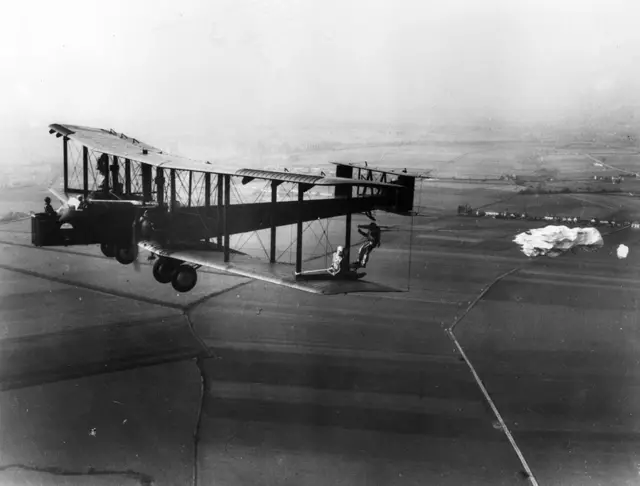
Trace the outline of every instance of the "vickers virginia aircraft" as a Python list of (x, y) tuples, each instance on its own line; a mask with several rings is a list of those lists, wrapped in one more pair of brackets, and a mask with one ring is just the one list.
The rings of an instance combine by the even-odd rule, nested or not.
[[(197, 284), (197, 268), (207, 267), (309, 292), (325, 294), (371, 291), (394, 291), (398, 289), (365, 280), (359, 264), (350, 261), (352, 215), (359, 212), (370, 216), (375, 209), (401, 215), (413, 215), (415, 180), (423, 175), (369, 167), (365, 164), (335, 163), (335, 176), (272, 170), (227, 168), (212, 163), (170, 154), (129, 136), (110, 130), (71, 125), (53, 124), (48, 132), (62, 139), (64, 187), (61, 191), (51, 190), (63, 204), (57, 211), (47, 202), (45, 211), (32, 216), (32, 243), (37, 246), (78, 245), (99, 244), (104, 255), (115, 258), (120, 264), (138, 267), (138, 255), (140, 248), (154, 254), (153, 276), (160, 284), (170, 283), (177, 292), (188, 292)], [(303, 255), (303, 224), (338, 216), (345, 216), (344, 245), (339, 248), (331, 268), (302, 269)], [(269, 250), (261, 241), (267, 260), (260, 261), (230, 247), (230, 236), (259, 231), (270, 230)], [(295, 267), (277, 261), (276, 228), (295, 224)], [(243, 187), (253, 181), (264, 182), (272, 198), (266, 202), (244, 202), (238, 199)], [(324, 198), (308, 197), (316, 186), (322, 187)]]

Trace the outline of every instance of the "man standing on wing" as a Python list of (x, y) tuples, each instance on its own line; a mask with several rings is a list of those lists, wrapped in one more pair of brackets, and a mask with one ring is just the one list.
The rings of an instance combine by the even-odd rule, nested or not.
[(344, 251), (342, 246), (338, 246), (334, 254), (332, 264), (328, 269), (329, 273), (334, 276), (338, 275), (342, 270), (342, 263), (344, 256)]
[[(359, 225), (358, 228), (359, 233), (366, 238), (365, 243), (360, 247), (358, 255), (358, 261), (354, 262), (354, 265), (365, 268), (373, 249), (380, 246), (381, 234), (381, 229), (377, 224), (372, 222), (368, 225)], [(362, 231), (362, 229), (367, 229), (367, 232)]]

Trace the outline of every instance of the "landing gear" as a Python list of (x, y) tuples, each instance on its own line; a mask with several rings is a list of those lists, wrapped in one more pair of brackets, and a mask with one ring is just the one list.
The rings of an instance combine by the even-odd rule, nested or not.
[(187, 292), (193, 289), (197, 282), (197, 273), (194, 267), (183, 263), (179, 260), (164, 257), (160, 257), (153, 265), (153, 275), (156, 281), (163, 284), (171, 282), (173, 288), (177, 291), (182, 293)]
[(118, 262), (124, 265), (130, 264), (134, 262), (137, 256), (137, 253), (134, 248), (130, 247), (115, 247), (115, 257)]
[(173, 275), (171, 282), (174, 289), (179, 292), (187, 292), (193, 289), (197, 282), (197, 273), (195, 269), (191, 266), (182, 264), (177, 269)]
[(153, 268), (153, 275), (156, 280), (160, 283), (165, 284), (171, 282), (175, 273), (179, 266), (179, 262), (163, 258), (160, 258), (154, 263)]
[(111, 258), (115, 257), (116, 255), (115, 247), (113, 244), (109, 243), (102, 243), (100, 246), (102, 252), (104, 256)]

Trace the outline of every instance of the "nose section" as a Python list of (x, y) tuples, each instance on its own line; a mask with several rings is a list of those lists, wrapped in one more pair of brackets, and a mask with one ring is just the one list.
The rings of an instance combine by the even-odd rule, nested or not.
[(74, 218), (75, 214), (75, 210), (67, 204), (65, 204), (58, 209), (58, 219), (60, 223), (70, 223)]

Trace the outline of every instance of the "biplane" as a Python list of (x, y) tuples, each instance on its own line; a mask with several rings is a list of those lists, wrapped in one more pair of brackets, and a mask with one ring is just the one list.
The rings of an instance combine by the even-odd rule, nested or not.
[[(114, 130), (53, 123), (48, 132), (62, 139), (63, 159), (63, 189), (53, 192), (63, 204), (58, 210), (34, 214), (32, 220), (32, 244), (39, 246), (99, 244), (103, 254), (125, 265), (137, 265), (139, 250), (146, 250), (154, 256), (153, 275), (157, 282), (172, 285), (177, 292), (188, 292), (197, 284), (197, 269), (207, 267), (304, 291), (325, 294), (378, 291), (387, 292), (399, 289), (362, 279), (366, 274), (350, 263), (352, 215), (358, 213), (369, 215), (376, 210), (402, 215), (412, 214), (416, 178), (421, 175), (343, 163), (335, 163), (335, 176), (249, 168), (240, 169), (171, 154)], [(331, 272), (326, 268), (303, 269), (303, 224), (343, 215), (345, 219), (344, 244), (345, 257), (338, 272)], [(267, 229), (270, 234), (266, 261), (261, 261), (231, 247), (230, 236)], [(283, 226), (295, 226), (295, 267), (277, 261), (276, 229)], [(271, 199), (265, 202), (232, 202), (232, 195), (256, 180), (270, 187)], [(313, 188), (321, 188), (324, 194), (321, 198), (304, 197)], [(282, 185), (288, 185), (295, 198), (283, 200)]]

